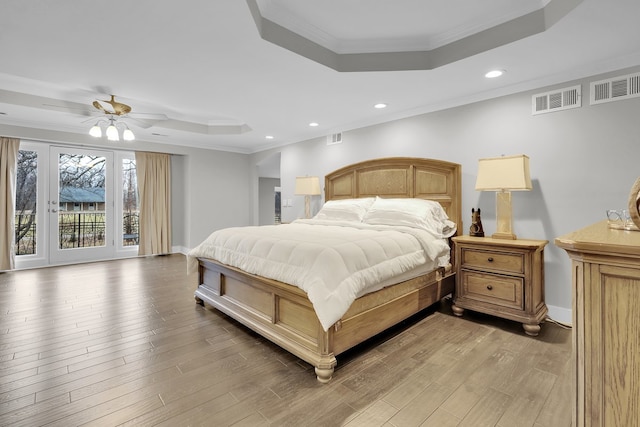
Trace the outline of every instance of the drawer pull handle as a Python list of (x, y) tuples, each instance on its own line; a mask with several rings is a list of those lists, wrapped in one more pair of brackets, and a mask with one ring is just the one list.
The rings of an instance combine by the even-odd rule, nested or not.
[(493, 262), (494, 261), (493, 257), (489, 257), (488, 260), (488, 262)]
[(487, 289), (491, 291), (493, 289), (492, 285), (487, 285)]

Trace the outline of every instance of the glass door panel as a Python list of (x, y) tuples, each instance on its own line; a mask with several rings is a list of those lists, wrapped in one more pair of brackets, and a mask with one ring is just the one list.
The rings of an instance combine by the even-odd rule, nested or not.
[(108, 152), (70, 148), (51, 147), (51, 156), (49, 202), (50, 236), (50, 259), (53, 264), (106, 259), (114, 255), (113, 190), (111, 185), (113, 173), (113, 154)]

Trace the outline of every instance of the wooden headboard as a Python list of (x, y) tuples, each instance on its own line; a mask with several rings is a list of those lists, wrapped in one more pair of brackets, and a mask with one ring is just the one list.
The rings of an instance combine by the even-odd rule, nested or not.
[(346, 166), (326, 175), (325, 180), (325, 200), (330, 200), (378, 196), (392, 198), (419, 198), (437, 201), (443, 206), (449, 218), (457, 224), (458, 234), (462, 234), (463, 229), (461, 207), (461, 165), (445, 161), (429, 159), (400, 157), (396, 158), (385, 158), (370, 160)]

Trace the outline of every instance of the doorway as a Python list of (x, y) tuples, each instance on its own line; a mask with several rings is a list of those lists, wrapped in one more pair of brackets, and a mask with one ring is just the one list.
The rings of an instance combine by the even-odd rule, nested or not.
[(281, 203), (281, 195), (280, 188), (281, 184), (280, 177), (280, 165), (281, 155), (279, 152), (271, 155), (258, 163), (258, 225), (280, 224), (282, 218)]

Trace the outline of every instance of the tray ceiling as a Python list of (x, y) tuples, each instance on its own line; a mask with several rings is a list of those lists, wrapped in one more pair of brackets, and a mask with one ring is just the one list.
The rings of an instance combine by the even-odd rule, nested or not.
[[(11, 0), (3, 4), (0, 29), (0, 132), (44, 139), (88, 143), (92, 101), (112, 94), (135, 111), (168, 119), (130, 124), (138, 140), (249, 153), (391, 120), (615, 70), (640, 64), (640, 29), (635, 18), (640, 12), (640, 1), (622, 0), (610, 3), (594, 0), (485, 0), (453, 0), (445, 2), (433, 0), (325, 0), (318, 2), (287, 0), (231, 0), (172, 2), (114, 0), (106, 13), (102, 4), (77, 0), (46, 2), (35, 0)], [(493, 67), (508, 70), (504, 77), (488, 81), (481, 76)], [(383, 111), (372, 108), (379, 101), (389, 104)]]

